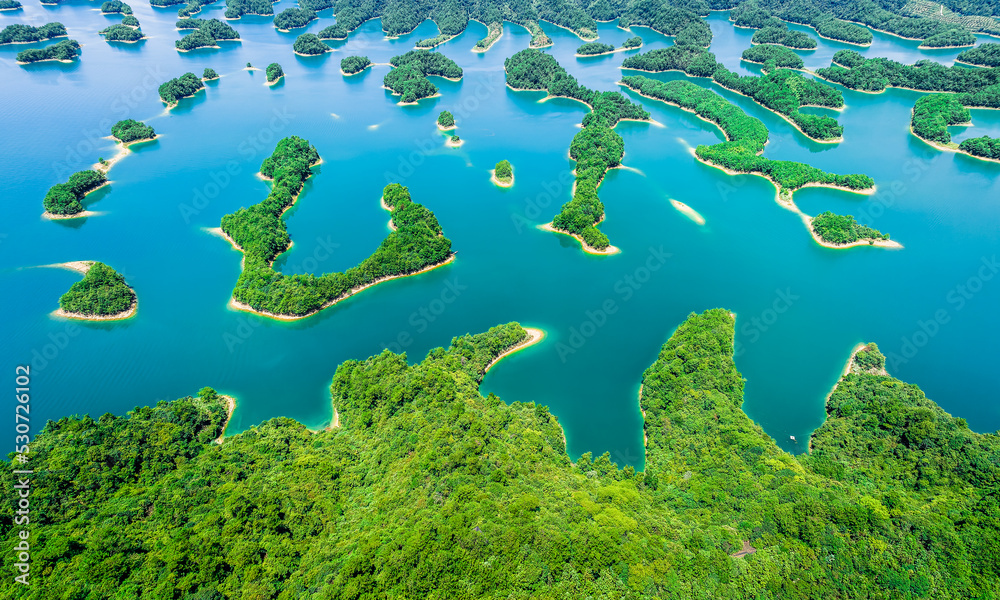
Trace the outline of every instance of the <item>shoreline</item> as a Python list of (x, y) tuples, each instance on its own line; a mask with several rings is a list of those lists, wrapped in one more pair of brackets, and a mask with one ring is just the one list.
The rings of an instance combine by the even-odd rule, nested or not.
[[(97, 216), (104, 213), (93, 211), (85, 210), (79, 212), (67, 215), (61, 215), (50, 213), (47, 210), (43, 212), (42, 217), (51, 220), (58, 220), (78, 218), (84, 218), (90, 216)], [(82, 200), (92, 193), (111, 184), (112, 182), (106, 179), (103, 183), (84, 192)]]
[(306, 57), (321, 56), (334, 51), (331, 47), (329, 50), (326, 50), (317, 54), (306, 54), (298, 52), (293, 50), (293, 54), (302, 57)]
[(514, 183), (514, 179), (513, 166), (511, 170), (512, 171), (511, 180), (508, 182), (503, 182), (496, 178), (495, 169), (490, 170), (491, 176), (491, 182), (495, 185), (499, 187), (505, 188), (509, 188), (513, 187)]
[(503, 358), (540, 342), (546, 335), (544, 330), (535, 328), (523, 327), (524, 331), (528, 334), (528, 337), (500, 354), (485, 366), (483, 373), (484, 375)]
[(699, 225), (705, 225), (706, 221), (704, 217), (694, 209), (682, 202), (671, 198), (669, 201), (676, 210)]
[(594, 54), (583, 54), (575, 53), (574, 56), (578, 58), (584, 58), (602, 56), (611, 55), (618, 52), (622, 52), (632, 50), (638, 50), (642, 48), (643, 44), (639, 44), (641, 45), (635, 47), (629, 48), (620, 47), (613, 50)]
[[(90, 315), (65, 311), (61, 307), (49, 314), (54, 317), (78, 320), (97, 321), (105, 321), (124, 320), (133, 317), (137, 312), (138, 301), (133, 288), (128, 286), (134, 297), (131, 306), (125, 311), (109, 315)], [(41, 266), (49, 268), (61, 268), (70, 270), (85, 275), (97, 261), (83, 260), (85, 261), (72, 261), (61, 263), (57, 263)]]
[[(555, 228), (551, 222), (537, 226), (538, 229), (572, 237), (580, 243), (584, 252), (594, 255), (600, 255), (605, 256), (612, 255), (622, 252), (617, 246), (609, 245), (605, 250), (600, 250), (593, 247), (586, 243), (582, 237), (578, 234)], [(595, 226), (604, 220), (602, 219), (594, 224)]]
[(236, 401), (234, 397), (226, 395), (220, 394), (218, 396), (226, 401), (227, 409), (227, 415), (222, 424), (222, 430), (218, 438), (216, 438), (213, 442), (221, 445), (225, 437), (225, 432), (231, 420), (236, 407)]
[(164, 134), (155, 134), (153, 137), (136, 140), (126, 143), (113, 136), (105, 136), (105, 139), (115, 140), (118, 151), (115, 155), (109, 159), (105, 163), (97, 162), (90, 167), (94, 170), (100, 171), (106, 175), (112, 167), (131, 153), (129, 148), (134, 145), (153, 141), (161, 137)]
[(455, 149), (460, 148), (463, 144), (464, 146), (465, 140), (460, 140), (457, 142), (453, 142), (449, 137), (445, 145), (448, 147)]
[[(929, 140), (923, 138), (914, 132), (911, 124), (909, 128), (910, 133), (915, 137), (926, 144), (940, 151), (954, 153), (958, 155), (964, 155), (974, 159), (990, 162), (1000, 163), (1000, 159), (978, 156), (965, 151), (961, 150), (959, 144), (951, 142), (955, 147), (948, 146)], [(972, 126), (972, 121), (968, 122), (949, 126)]]
[[(418, 46), (416, 41), (414, 44), (414, 49), (430, 50), (450, 41), (458, 36), (458, 34), (448, 36), (444, 39), (432, 45), (428, 46)], [(443, 34), (438, 33), (442, 36)], [(432, 39), (431, 37), (427, 39)]]
[[(42, 43), (62, 38), (69, 38), (68, 34), (60, 35), (33, 41), (17, 41), (2, 43), (0, 43), (0, 46), (33, 44)], [(17, 9), (0, 9), (0, 11), (5, 10), (19, 10)]]
[(278, 84), (284, 77), (284, 73), (273, 81), (266, 81), (265, 84), (269, 87), (273, 87), (273, 86)]
[(641, 413), (643, 418), (643, 429), (644, 449), (648, 449), (648, 435), (646, 431), (646, 413), (642, 406), (642, 396), (644, 387), (644, 383), (640, 383), (640, 387), (638, 393), (638, 402)]
[(441, 126), (440, 124), (436, 124), (437, 128), (442, 132), (445, 132), (457, 129), (457, 124), (452, 124), (451, 126), (445, 127)]
[[(472, 52), (480, 53), (484, 53), (490, 49), (499, 39), (503, 37), (503, 23), (502, 20), (499, 24), (499, 35), (494, 39), (485, 47), (480, 49), (475, 46), (473, 47)], [(491, 31), (489, 25), (475, 19), (468, 19), (479, 23), (487, 27), (487, 35), (485, 39), (489, 38)]]

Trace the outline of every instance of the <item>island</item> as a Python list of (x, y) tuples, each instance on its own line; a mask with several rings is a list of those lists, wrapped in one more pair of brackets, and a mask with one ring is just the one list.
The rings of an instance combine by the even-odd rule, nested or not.
[(439, 53), (420, 50), (413, 50), (405, 54), (392, 57), (389, 64), (393, 67), (384, 77), (383, 86), (394, 94), (401, 96), (400, 104), (413, 104), (421, 99), (438, 96), (438, 88), (426, 78), (430, 76), (438, 76), (455, 81), (460, 80), (464, 72), (454, 61)]
[(458, 148), (462, 146), (465, 142), (457, 135), (451, 135), (445, 145), (452, 148)]
[(751, 44), (772, 44), (794, 49), (809, 50), (817, 48), (817, 41), (808, 35), (802, 32), (790, 30), (784, 22), (779, 21), (775, 24), (770, 24), (756, 31), (752, 37)]
[(673, 105), (694, 113), (700, 118), (719, 126), (726, 138), (725, 142), (712, 145), (699, 145), (694, 152), (696, 159), (730, 174), (748, 173), (763, 176), (776, 186), (776, 201), (782, 206), (798, 214), (811, 233), (814, 233), (813, 220), (802, 212), (793, 201), (793, 191), (805, 187), (826, 187), (864, 194), (875, 193), (874, 181), (869, 176), (860, 174), (842, 175), (832, 174), (803, 163), (770, 159), (761, 156), (769, 136), (768, 130), (760, 120), (752, 117), (714, 92), (684, 80), (664, 82), (640, 76), (623, 77), (621, 84), (641, 95)]
[(453, 115), (448, 111), (442, 111), (439, 115), (436, 122), (437, 126), (440, 131), (447, 131), (455, 129), (457, 126)]
[(317, 35), (322, 40), (345, 40), (348, 36), (348, 31), (342, 24), (338, 23), (326, 27), (319, 31)]
[(43, 200), (44, 217), (54, 219), (90, 216), (90, 212), (85, 211), (81, 201), (88, 194), (108, 184), (108, 180), (103, 172), (96, 170), (85, 170), (73, 174), (69, 177), (67, 182), (54, 185), (47, 192)]
[(53, 22), (37, 27), (21, 24), (12, 24), (5, 27), (0, 31), (0, 44), (23, 44), (37, 42), (67, 36), (67, 31), (64, 25), (58, 22)]
[[(818, 4), (810, 2), (794, 3), (782, 5), (768, 3), (763, 5), (752, 2), (746, 2), (739, 5), (730, 12), (730, 19), (739, 27), (758, 29), (788, 28), (784, 21), (810, 26), (823, 38), (861, 46), (871, 46), (874, 35), (866, 28), (836, 17), (831, 10), (832, 6)], [(892, 18), (894, 16), (883, 9), (882, 13)], [(769, 10), (768, 6), (775, 6), (775, 11)], [(850, 17), (858, 17), (857, 12)]]
[(621, 48), (626, 49), (636, 49), (641, 48), (643, 44), (643, 39), (639, 36), (634, 36), (629, 38), (623, 42)]
[(294, 53), (300, 56), (318, 56), (332, 51), (331, 47), (321, 41), (315, 34), (306, 33), (298, 36), (293, 45), (293, 49)]
[(279, 80), (285, 76), (282, 67), (277, 63), (272, 63), (267, 66), (265, 71), (267, 83), (268, 86), (272, 86), (278, 83)]
[(919, 47), (922, 48), (952, 48), (971, 47), (975, 45), (976, 39), (975, 35), (966, 29), (961, 27), (957, 27), (929, 36), (923, 40)]
[(511, 163), (505, 159), (497, 163), (495, 167), (491, 172), (491, 180), (496, 186), (507, 188), (514, 186), (514, 175)]
[(970, 50), (966, 50), (958, 54), (956, 61), (958, 63), (984, 67), (1000, 67), (1000, 43), (988, 42), (980, 45)]
[(615, 49), (614, 45), (596, 42), (589, 42), (583, 44), (577, 48), (576, 53), (577, 56), (593, 56), (613, 53)]
[(884, 234), (873, 228), (858, 224), (852, 215), (838, 215), (828, 211), (811, 218), (811, 229), (817, 240), (822, 245), (835, 248), (848, 247), (859, 245), (867, 245), (897, 248), (902, 246), (890, 240), (888, 234)]
[(971, 69), (955, 66), (949, 67), (925, 59), (913, 65), (906, 65), (890, 59), (881, 57), (867, 58), (852, 50), (840, 50), (834, 54), (831, 67), (816, 69), (817, 76), (853, 90), (875, 93), (879, 93), (890, 87), (929, 92), (973, 93), (1000, 83), (1000, 69)]
[[(129, 589), (144, 599), (183, 580), (186, 590), (214, 590), (220, 583), (214, 568), (224, 568), (235, 581), (253, 581), (268, 557), (280, 556), (284, 589), (364, 590), (384, 598), (415, 597), (414, 588), (449, 598), (467, 597), (574, 598), (628, 597), (669, 597), (669, 589), (700, 590), (704, 598), (751, 598), (756, 590), (777, 590), (773, 597), (791, 598), (797, 588), (810, 598), (839, 598), (849, 581), (852, 598), (892, 597), (901, 586), (934, 586), (941, 597), (968, 598), (997, 588), (991, 545), (1000, 531), (994, 484), (1000, 477), (1000, 437), (976, 432), (927, 397), (920, 388), (885, 373), (885, 359), (873, 343), (854, 356), (821, 408), (821, 422), (801, 454), (787, 453), (742, 409), (747, 382), (733, 359), (738, 321), (724, 308), (689, 314), (663, 340), (646, 369), (634, 373), (639, 390), (635, 411), (643, 432), (642, 470), (616, 464), (609, 454), (568, 457), (565, 433), (556, 415), (528, 395), (498, 397), (482, 387), (484, 378), (506, 367), (502, 358), (536, 337), (516, 321), (455, 337), (417, 358), (388, 350), (329, 366), (329, 428), (313, 432), (292, 418), (278, 417), (223, 438), (233, 401), (213, 389), (121, 413), (53, 419), (32, 439), (33, 503), (46, 507), (46, 518), (32, 525), (38, 538), (52, 541), (72, 529), (82, 539), (128, 536), (149, 551), (87, 544), (47, 559), (54, 573), (74, 573), (73, 583), (85, 589)], [(372, 577), (409, 560), (405, 577)], [(107, 526), (125, 507), (134, 515), (115, 529)], [(120, 572), (90, 567), (105, 561), (132, 567)], [(413, 557), (451, 556), (446, 566)], [(818, 548), (837, 548), (821, 560), (814, 559)], [(59, 585), (44, 579), (38, 582), (46, 593)], [(5, 471), (3, 485), (18, 485), (14, 475)], [(188, 557), (165, 566), (165, 557)]]
[(227, 20), (238, 20), (244, 15), (269, 16), (274, 16), (273, 3), (277, 0), (226, 0), (226, 8), (224, 16)]
[(128, 145), (139, 142), (152, 140), (156, 138), (157, 136), (153, 127), (132, 119), (127, 119), (119, 121), (112, 126), (111, 133), (113, 137), (127, 147)]
[(92, 261), (81, 261), (73, 263), (63, 263), (69, 268), (84, 273), (84, 279), (73, 284), (70, 288), (59, 300), (59, 308), (54, 314), (59, 317), (99, 321), (129, 319), (137, 313), (137, 298), (133, 289), (127, 285), (122, 275), (103, 263)]
[(303, 8), (287, 8), (276, 15), (273, 20), (274, 27), (280, 31), (287, 32), (292, 29), (304, 27), (314, 20), (318, 19), (318, 15), (315, 11)]
[(334, 0), (300, 0), (298, 3), (301, 8), (317, 11), (333, 8), (335, 4)]
[(472, 51), (480, 53), (485, 52), (491, 48), (494, 43), (499, 40), (502, 35), (503, 31), (501, 22), (491, 22), (488, 26), (488, 31), (487, 36), (477, 42)]
[(453, 261), (451, 241), (445, 237), (435, 216), (427, 209), (411, 200), (408, 189), (398, 184), (389, 184), (383, 189), (382, 206), (391, 212), (390, 232), (376, 251), (359, 265), (344, 272), (287, 276), (275, 270), (272, 265), (276, 257), (287, 250), (291, 244), (282, 214), (294, 204), (313, 166), (320, 162), (319, 153), (305, 140), (292, 135), (281, 140), (272, 154), (262, 162), (260, 176), (273, 181), (272, 191), (264, 201), (223, 217), (219, 233), (244, 254), (241, 274), (234, 289), (231, 302), (231, 307), (279, 319), (300, 319), (316, 313), (367, 288), (392, 279), (425, 272)]
[(19, 10), (22, 8), (22, 4), (17, 0), (0, 0), (0, 11), (10, 11)]
[(178, 30), (195, 30), (174, 42), (178, 51), (185, 52), (200, 48), (219, 48), (218, 41), (233, 41), (240, 40), (240, 35), (233, 27), (217, 19), (201, 19), (188, 18), (177, 21), (176, 26)]
[(136, 17), (132, 15), (126, 15), (122, 17), (121, 25), (138, 29), (140, 27), (140, 23)]
[(352, 75), (360, 73), (369, 67), (373, 64), (367, 56), (348, 56), (341, 60), (340, 68), (343, 75)]
[(146, 38), (140, 30), (123, 24), (114, 24), (100, 31), (99, 34), (105, 37), (106, 42), (112, 42), (135, 43)]
[(947, 126), (972, 125), (970, 107), (982, 107), (984, 103), (990, 108), (1000, 107), (1000, 85), (997, 90), (992, 89), (977, 93), (943, 94), (929, 94), (918, 99), (912, 111), (910, 131), (916, 136), (940, 150), (959, 152), (983, 160), (1000, 160), (1000, 145), (997, 140), (987, 136), (966, 139), (960, 144), (953, 143)]
[(205, 89), (204, 82), (190, 71), (177, 78), (172, 79), (160, 85), (158, 89), (159, 96), (162, 101), (167, 104), (168, 109), (177, 105), (180, 99), (194, 96), (198, 91)]
[(106, 15), (113, 14), (132, 15), (133, 11), (130, 5), (120, 0), (109, 0), (102, 3), (100, 9), (101, 13)]
[(220, 75), (212, 68), (206, 67), (203, 72), (202, 81), (209, 81), (219, 79)]
[(765, 65), (765, 70), (772, 71), (777, 68), (793, 69), (800, 70), (804, 70), (804, 61), (800, 56), (790, 49), (783, 46), (767, 44), (751, 46), (742, 53), (741, 60), (758, 64)]
[(572, 236), (580, 242), (584, 251), (591, 254), (612, 254), (619, 251), (597, 227), (605, 219), (604, 206), (598, 196), (598, 188), (609, 170), (620, 166), (624, 153), (624, 141), (612, 128), (624, 120), (649, 121), (649, 113), (617, 92), (598, 92), (584, 87), (550, 55), (529, 47), (515, 54), (504, 62), (507, 84), (510, 89), (528, 91), (546, 91), (550, 97), (564, 97), (580, 101), (592, 110), (583, 119), (581, 131), (574, 136), (570, 146), (569, 157), (577, 162), (571, 200), (566, 202), (550, 224), (541, 225), (541, 229)]
[(30, 49), (19, 52), (16, 56), (16, 62), (20, 65), (24, 65), (39, 62), (56, 61), (66, 63), (70, 63), (79, 56), (80, 44), (75, 40), (63, 40), (55, 44), (39, 49)]

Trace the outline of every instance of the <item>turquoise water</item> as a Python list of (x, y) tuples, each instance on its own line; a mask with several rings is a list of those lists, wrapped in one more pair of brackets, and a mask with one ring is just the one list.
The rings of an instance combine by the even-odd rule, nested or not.
[[(487, 375), (482, 388), (507, 400), (547, 403), (566, 429), (569, 455), (610, 451), (616, 461), (642, 466), (641, 416), (636, 401), (640, 378), (670, 333), (689, 313), (723, 305), (737, 313), (737, 365), (747, 379), (745, 410), (788, 450), (802, 451), (809, 432), (823, 421), (823, 401), (855, 343), (875, 340), (890, 357), (890, 369), (981, 432), (999, 428), (997, 347), (999, 280), (978, 279), (981, 265), (996, 256), (999, 226), (997, 164), (933, 150), (907, 133), (909, 111), (919, 93), (891, 90), (879, 96), (845, 92), (845, 142), (835, 146), (811, 142), (775, 115), (728, 91), (720, 92), (771, 128), (767, 156), (804, 161), (837, 172), (865, 172), (874, 177), (881, 193), (872, 198), (818, 188), (795, 194), (803, 211), (848, 213), (894, 236), (906, 249), (828, 250), (815, 245), (796, 215), (776, 205), (771, 184), (752, 176), (731, 177), (694, 161), (687, 147), (722, 139), (717, 129), (676, 108), (639, 98), (661, 125), (623, 123), (627, 168), (610, 172), (600, 192), (608, 214), (602, 228), (623, 252), (613, 256), (586, 256), (573, 239), (537, 230), (569, 197), (569, 144), (585, 112), (582, 104), (505, 89), (502, 60), (528, 45), (528, 32), (508, 24), (500, 41), (485, 55), (469, 51), (487, 29), (478, 23), (439, 49), (466, 69), (463, 82), (435, 81), (443, 96), (403, 108), (381, 87), (384, 65), (347, 79), (338, 72), (341, 57), (362, 53), (381, 63), (437, 32), (430, 21), (398, 40), (385, 40), (377, 22), (369, 22), (326, 57), (294, 57), (290, 43), (303, 31), (315, 32), (333, 22), (329, 10), (307, 28), (281, 35), (265, 17), (235, 21), (243, 42), (182, 54), (173, 50), (175, 9), (155, 10), (139, 1), (133, 7), (149, 39), (133, 46), (106, 44), (95, 32), (112, 21), (84, 2), (0, 14), (0, 23), (62, 21), (84, 46), (80, 62), (17, 67), (12, 56), (26, 46), (2, 47), (4, 217), (0, 230), (0, 284), (5, 292), (0, 333), (5, 369), (34, 360), (34, 424), (69, 414), (119, 412), (212, 386), (239, 398), (230, 433), (281, 415), (318, 427), (330, 419), (328, 387), (337, 364), (392, 348), (415, 360), (458, 335), (512, 320), (547, 330), (544, 342), (504, 360)], [(382, 284), (310, 318), (292, 323), (258, 319), (226, 308), (241, 258), (226, 242), (205, 232), (232, 210), (261, 201), (269, 188), (253, 175), (279, 138), (294, 134), (310, 139), (325, 160), (286, 219), (295, 246), (276, 263), (284, 273), (342, 271), (368, 256), (386, 234), (387, 213), (377, 204), (380, 190), (390, 180), (409, 185), (413, 198), (435, 212), (458, 254), (455, 263), (426, 274)], [(45, 189), (115, 150), (106, 136), (113, 121), (127, 117), (148, 121), (163, 137), (133, 152), (110, 171), (111, 185), (88, 199), (89, 209), (103, 214), (82, 221), (50, 222), (39, 217)], [(84, 259), (101, 260), (121, 271), (139, 295), (138, 317), (125, 322), (73, 324), (51, 318), (60, 296), (80, 275), (39, 265)], [(615, 90), (624, 54), (575, 59), (579, 39), (561, 28), (542, 24), (555, 43), (549, 51), (585, 85)], [(208, 65), (224, 77), (167, 113), (154, 89), (164, 80)], [(731, 68), (753, 73), (757, 66), (738, 63), (753, 31), (733, 29), (723, 13), (712, 13), (713, 51)], [(869, 53), (911, 62), (929, 56), (948, 63), (959, 51), (920, 52), (916, 43), (877, 33)], [(954, 128), (957, 138), (1000, 133), (1000, 113), (976, 109), (973, 128)], [(448, 150), (433, 121), (445, 108), (455, 113), (464, 147)], [(489, 184), (489, 170), (502, 158), (514, 164), (517, 185), (504, 191)], [(266, 88), (263, 73), (242, 71), (245, 63), (281, 62), (286, 80)], [(802, 53), (809, 67), (825, 66), (841, 44), (821, 40), (819, 50)], [(701, 228), (670, 207), (670, 197), (686, 203), (707, 218)], [(601, 23), (601, 40), (618, 45), (631, 34)], [(648, 49), (670, 45), (669, 38), (638, 27)], [(200, 17), (222, 17), (222, 5), (206, 7)], [(962, 298), (957, 286), (975, 288)]]

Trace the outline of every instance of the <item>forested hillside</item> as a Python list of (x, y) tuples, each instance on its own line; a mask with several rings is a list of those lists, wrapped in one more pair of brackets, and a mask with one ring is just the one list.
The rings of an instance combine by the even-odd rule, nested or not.
[[(872, 346), (863, 356), (865, 368), (845, 376), (829, 400), (827, 420), (813, 438), (812, 455), (787, 455), (741, 411), (744, 381), (733, 363), (734, 317), (716, 308), (686, 319), (643, 375), (640, 397), (648, 440), (645, 473), (585, 455), (571, 464), (556, 417), (527, 398), (482, 397), (477, 386), (488, 363), (528, 335), (516, 322), (457, 338), (414, 365), (390, 351), (337, 367), (330, 390), (340, 426), (316, 433), (282, 417), (213, 443), (225, 427), (224, 400), (213, 391), (117, 416), (64, 418), (48, 424), (32, 443), (32, 586), (0, 580), (4, 598), (280, 599), (393, 598), (728, 598), (732, 599), (993, 598), (1000, 592), (999, 437), (973, 433), (916, 389), (867, 366), (881, 357)], [(6, 502), (0, 510), (0, 537), (6, 569), (14, 557), (13, 508)], [(4, 468), (0, 485), (13, 490), (12, 474)]]

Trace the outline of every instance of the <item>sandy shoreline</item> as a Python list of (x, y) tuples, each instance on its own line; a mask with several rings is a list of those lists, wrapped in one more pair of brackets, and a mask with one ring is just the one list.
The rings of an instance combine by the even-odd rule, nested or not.
[(458, 148), (465, 144), (465, 140), (460, 140), (456, 142), (455, 142), (448, 138), (445, 145), (448, 147), (453, 148)]
[(673, 199), (669, 199), (672, 206), (684, 215), (699, 225), (705, 225), (706, 221), (702, 215), (689, 206), (684, 203)]
[(487, 373), (495, 364), (505, 357), (540, 342), (545, 336), (545, 332), (540, 329), (524, 327), (523, 329), (527, 332), (528, 338), (500, 354), (484, 367), (483, 374)]
[[(552, 222), (537, 226), (542, 230), (569, 236), (577, 240), (581, 244), (582, 248), (586, 253), (596, 255), (613, 255), (622, 251), (615, 246), (609, 245), (605, 250), (599, 250), (587, 244), (581, 236), (577, 234), (555, 228)], [(595, 226), (604, 220), (603, 218), (595, 224)]]
[(115, 140), (118, 150), (115, 156), (109, 159), (104, 163), (98, 162), (93, 164), (91, 168), (106, 174), (112, 169), (110, 168), (126, 157), (130, 152), (129, 148), (134, 145), (140, 144), (156, 140), (162, 136), (162, 134), (156, 134), (151, 138), (146, 138), (125, 143), (112, 136), (105, 136), (105, 139)]
[(638, 45), (640, 46), (629, 48), (620, 47), (611, 51), (603, 52), (595, 54), (583, 54), (575, 53), (574, 56), (578, 58), (584, 58), (602, 56), (610, 55), (619, 52), (623, 52), (633, 50), (638, 50), (642, 48), (643, 44)]
[(451, 131), (457, 129), (457, 124), (454, 124), (448, 127), (444, 127), (439, 124), (435, 124), (439, 130), (440, 131), (444, 132)]
[(510, 182), (503, 182), (498, 179), (495, 174), (495, 169), (490, 169), (491, 178), (491, 182), (498, 187), (507, 188), (513, 187), (514, 183), (514, 179), (513, 166), (511, 170), (512, 171), (511, 178)]
[[(111, 315), (88, 315), (80, 313), (65, 312), (61, 307), (50, 314), (55, 317), (78, 320), (99, 321), (105, 321), (122, 320), (130, 318), (136, 314), (137, 310), (137, 298), (134, 298), (132, 304), (128, 310)], [(61, 263), (56, 263), (42, 266), (48, 268), (61, 268), (71, 270), (81, 274), (85, 275), (97, 261), (88, 261), (72, 261)], [(132, 292), (134, 297), (134, 288), (128, 287)]]
[(284, 76), (284, 73), (273, 81), (268, 81), (264, 83), (269, 87), (276, 85), (283, 80)]
[[(503, 27), (502, 22), (499, 25), (500, 34), (493, 40), (484, 48), (478, 48), (474, 46), (472, 52), (483, 53), (489, 50), (499, 39), (503, 37)], [(485, 39), (489, 37), (491, 33), (490, 26), (487, 24), (482, 22), (475, 19), (470, 18), (469, 21), (475, 21), (487, 27), (487, 35)]]
[(222, 425), (222, 431), (219, 436), (219, 437), (212, 441), (217, 444), (222, 444), (225, 436), (226, 429), (231, 420), (236, 407), (236, 401), (234, 397), (226, 395), (219, 394), (219, 398), (226, 400), (227, 410), (227, 415)]

